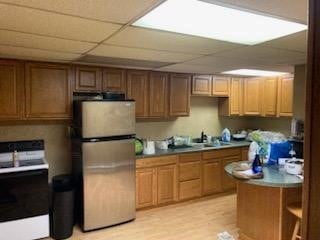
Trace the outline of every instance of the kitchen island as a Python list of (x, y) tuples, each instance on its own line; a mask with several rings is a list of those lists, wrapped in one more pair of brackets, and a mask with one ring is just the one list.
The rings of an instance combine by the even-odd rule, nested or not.
[[(237, 183), (237, 224), (239, 228), (239, 240), (290, 240), (296, 219), (286, 209), (287, 205), (292, 203), (301, 202), (302, 198), (302, 180), (295, 176), (287, 174), (284, 169), (277, 166), (264, 166), (264, 179), (238, 180)], [(232, 163), (225, 166), (225, 171), (232, 177), (232, 170), (235, 163)]]

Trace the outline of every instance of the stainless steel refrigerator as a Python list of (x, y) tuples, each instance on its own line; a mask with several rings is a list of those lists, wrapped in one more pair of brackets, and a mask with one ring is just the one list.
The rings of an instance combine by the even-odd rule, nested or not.
[(74, 119), (73, 123), (74, 137), (72, 141), (73, 167), (74, 174), (77, 184), (76, 201), (79, 221), (83, 231), (87, 231), (110, 226), (129, 221), (135, 219), (135, 153), (134, 148), (135, 126), (135, 101), (88, 100), (74, 101)]

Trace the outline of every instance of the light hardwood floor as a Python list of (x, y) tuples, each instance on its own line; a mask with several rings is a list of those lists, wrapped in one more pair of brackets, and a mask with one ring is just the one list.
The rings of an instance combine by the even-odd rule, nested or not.
[(215, 197), (211, 197), (177, 204), (153, 209), (138, 211), (135, 221), (125, 224), (92, 232), (82, 233), (80, 229), (76, 226), (73, 236), (69, 239), (76, 240), (216, 240), (218, 232), (227, 231), (237, 238), (236, 217), (236, 194), (230, 194), (228, 195), (222, 195)]

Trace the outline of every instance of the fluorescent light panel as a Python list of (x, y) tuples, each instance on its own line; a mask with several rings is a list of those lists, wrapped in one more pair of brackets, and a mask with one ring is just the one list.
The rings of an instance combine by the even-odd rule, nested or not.
[(243, 44), (252, 45), (267, 41), (302, 31), (308, 28), (306, 25), (266, 16), (256, 14), (248, 12), (221, 6), (210, 3), (197, 0), (168, 0), (157, 7), (132, 24), (136, 26), (186, 34), (225, 41)]
[(288, 72), (269, 71), (253, 69), (236, 69), (238, 70), (234, 70), (222, 72), (224, 74), (236, 75), (247, 76), (263, 76), (268, 77), (284, 75), (289, 74)]

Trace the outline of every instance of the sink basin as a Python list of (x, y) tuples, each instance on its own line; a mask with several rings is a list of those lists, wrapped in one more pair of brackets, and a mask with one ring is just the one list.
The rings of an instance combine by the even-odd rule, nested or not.
[(219, 146), (217, 146), (212, 144), (206, 143), (192, 143), (191, 146), (195, 148), (207, 148), (218, 147), (223, 146), (232, 145), (232, 143), (222, 142), (221, 141)]

